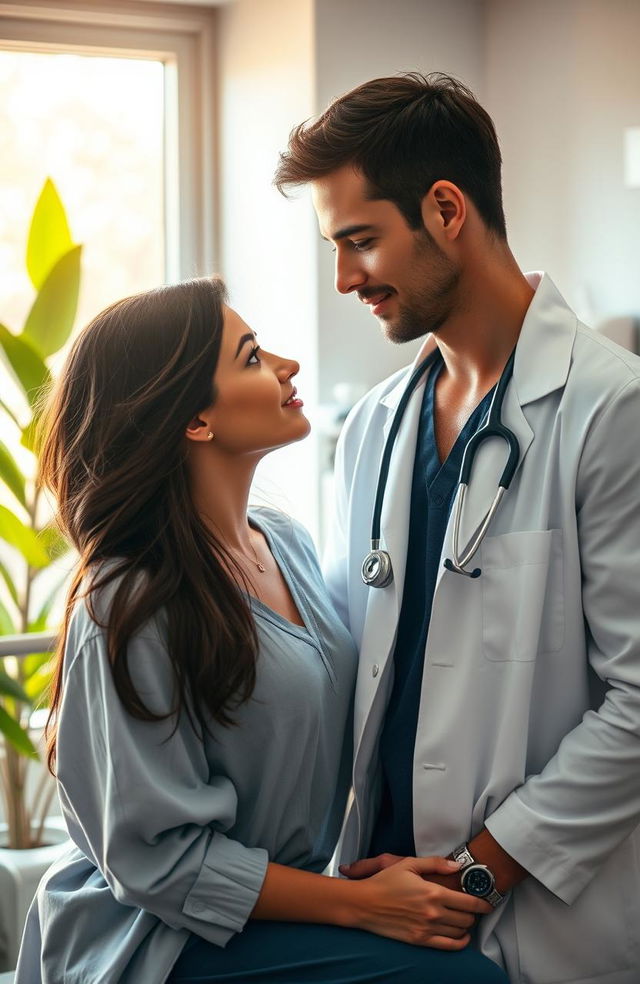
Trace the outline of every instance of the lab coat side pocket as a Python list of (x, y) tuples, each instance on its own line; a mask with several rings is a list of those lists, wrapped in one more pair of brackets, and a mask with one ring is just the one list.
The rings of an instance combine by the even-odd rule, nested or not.
[(552, 530), (519, 532), (488, 538), (483, 542), (481, 559), (483, 600), (483, 646), (485, 658), (494, 662), (533, 662), (539, 653), (560, 651), (564, 640), (564, 604), (562, 530)]

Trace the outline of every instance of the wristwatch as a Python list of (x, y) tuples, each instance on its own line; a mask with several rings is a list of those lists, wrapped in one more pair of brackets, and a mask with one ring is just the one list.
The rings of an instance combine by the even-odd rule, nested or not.
[(495, 876), (488, 866), (478, 863), (471, 853), (467, 844), (463, 844), (452, 851), (452, 858), (462, 866), (459, 873), (462, 891), (475, 897), (485, 899), (495, 908), (503, 902), (506, 896), (500, 893), (495, 886)]

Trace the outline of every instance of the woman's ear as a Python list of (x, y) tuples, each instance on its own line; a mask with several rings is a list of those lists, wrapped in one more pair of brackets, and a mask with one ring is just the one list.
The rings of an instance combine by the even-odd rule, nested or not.
[(443, 180), (434, 183), (422, 200), (421, 208), (423, 221), (426, 229), (437, 242), (444, 240), (451, 242), (457, 238), (464, 224), (467, 213), (466, 201), (463, 193), (454, 183)]
[(186, 428), (185, 435), (188, 440), (199, 442), (206, 442), (214, 439), (214, 434), (210, 422), (200, 416), (194, 416)]

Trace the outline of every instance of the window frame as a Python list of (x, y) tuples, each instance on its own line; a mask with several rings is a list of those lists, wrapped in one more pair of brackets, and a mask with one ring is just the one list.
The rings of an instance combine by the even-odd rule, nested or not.
[(17, 3), (0, 3), (0, 48), (107, 56), (161, 59), (165, 64), (165, 256), (165, 277), (171, 281), (209, 274), (217, 269), (216, 260), (219, 254), (215, 204), (217, 192), (215, 166), (215, 8), (141, 2), (88, 2), (84, 0), (67, 0), (54, 6), (28, 0)]

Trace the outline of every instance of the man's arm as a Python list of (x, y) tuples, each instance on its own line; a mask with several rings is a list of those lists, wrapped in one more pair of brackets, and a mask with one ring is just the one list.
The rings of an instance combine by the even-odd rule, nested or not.
[(640, 568), (640, 380), (634, 379), (622, 386), (593, 424), (585, 441), (577, 472), (576, 503), (582, 584), (582, 601), (587, 637), (587, 655), (590, 668), (607, 687), (601, 706), (585, 713), (577, 726), (567, 733), (545, 768), (511, 793), (486, 821), (487, 829), (504, 850), (561, 899), (570, 905), (596, 874), (601, 864), (636, 829), (640, 815), (640, 583), (637, 572)]

